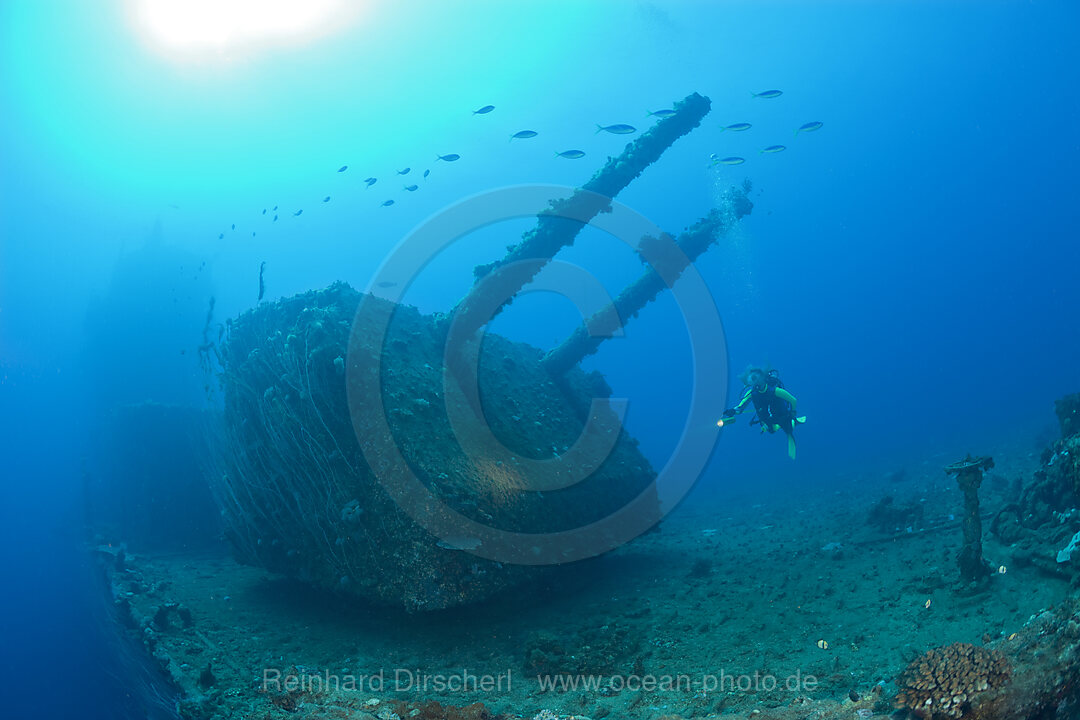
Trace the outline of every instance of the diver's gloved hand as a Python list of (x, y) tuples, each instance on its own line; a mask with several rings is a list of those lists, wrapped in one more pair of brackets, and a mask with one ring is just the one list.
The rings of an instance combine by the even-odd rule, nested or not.
[(731, 424), (735, 419), (735, 411), (732, 409), (726, 409), (723, 414), (721, 418), (717, 423), (717, 427), (722, 427), (726, 425)]

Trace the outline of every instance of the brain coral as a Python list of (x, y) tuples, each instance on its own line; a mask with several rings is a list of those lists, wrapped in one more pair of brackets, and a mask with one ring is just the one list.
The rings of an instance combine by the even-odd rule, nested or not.
[(998, 651), (963, 643), (955, 643), (948, 646), (932, 649), (911, 663), (896, 680), (900, 688), (896, 701), (898, 707), (908, 708), (921, 718), (962, 718), (971, 707), (971, 701), (977, 693), (1002, 687), (1009, 680), (1010, 668), (1007, 659)]

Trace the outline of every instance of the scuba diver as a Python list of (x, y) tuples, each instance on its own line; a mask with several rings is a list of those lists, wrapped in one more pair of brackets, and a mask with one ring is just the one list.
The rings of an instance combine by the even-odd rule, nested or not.
[(723, 415), (716, 425), (721, 428), (731, 424), (739, 414), (745, 411), (748, 405), (752, 404), (756, 413), (750, 424), (760, 423), (762, 432), (774, 433), (780, 429), (787, 435), (789, 458), (796, 459), (796, 445), (793, 432), (796, 426), (807, 419), (796, 415), (797, 399), (785, 389), (779, 378), (777, 371), (751, 365), (739, 376), (745, 387), (739, 403), (733, 408), (725, 410)]

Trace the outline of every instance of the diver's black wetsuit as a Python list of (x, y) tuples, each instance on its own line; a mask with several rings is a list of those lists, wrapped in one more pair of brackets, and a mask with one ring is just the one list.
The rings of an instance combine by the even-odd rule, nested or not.
[(760, 391), (755, 387), (750, 389), (749, 394), (759, 420), (771, 433), (776, 425), (785, 430), (790, 430), (794, 428), (794, 416), (790, 403), (777, 396), (776, 390), (778, 383), (774, 378), (769, 378), (764, 390)]
[(757, 418), (769, 432), (775, 432), (778, 428), (790, 432), (794, 427), (794, 415), (792, 407), (788, 401), (777, 395), (776, 391), (779, 385), (779, 380), (771, 375), (766, 381), (763, 389), (759, 389), (760, 386), (753, 386), (746, 389), (740, 401), (731, 412), (734, 415), (743, 412), (748, 403), (753, 403)]
[(787, 435), (789, 456), (794, 460), (796, 453), (794, 434), (795, 427), (800, 423), (805, 422), (805, 418), (797, 416), (796, 406), (797, 402), (796, 398), (784, 388), (775, 371), (767, 373), (759, 370), (759, 376), (764, 375), (766, 379), (746, 388), (740, 401), (734, 408), (727, 410), (717, 424), (722, 427), (734, 421), (735, 417), (745, 411), (748, 405), (753, 404), (756, 414), (756, 420), (760, 422), (763, 430), (773, 434), (780, 429)]

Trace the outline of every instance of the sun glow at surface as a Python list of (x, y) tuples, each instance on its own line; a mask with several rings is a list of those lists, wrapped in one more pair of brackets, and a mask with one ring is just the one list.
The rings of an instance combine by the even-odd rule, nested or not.
[(269, 47), (300, 44), (321, 35), (345, 28), (355, 16), (360, 3), (347, 0), (130, 0), (131, 12), (136, 25), (155, 48), (168, 54), (195, 58), (219, 55), (249, 54)]

